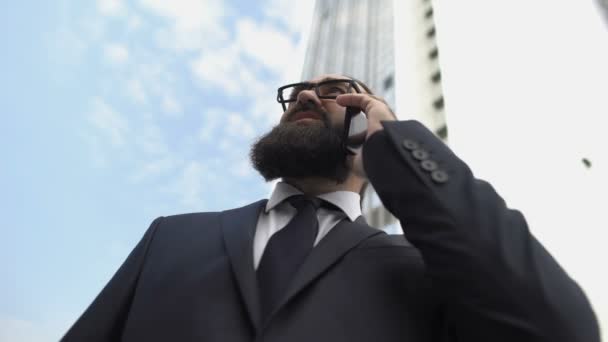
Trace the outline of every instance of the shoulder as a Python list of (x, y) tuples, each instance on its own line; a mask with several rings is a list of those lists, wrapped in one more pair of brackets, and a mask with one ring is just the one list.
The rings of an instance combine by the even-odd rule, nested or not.
[(158, 217), (152, 224), (147, 234), (151, 237), (153, 249), (173, 248), (176, 246), (180, 246), (184, 247), (196, 241), (200, 242), (205, 241), (216, 240), (220, 236), (219, 221), (220, 212), (195, 212), (191, 213), (184, 213)]
[(368, 239), (357, 248), (364, 249), (382, 249), (388, 251), (397, 252), (401, 254), (406, 254), (415, 257), (421, 257), (419, 250), (410, 242), (407, 239), (403, 234), (391, 235), (384, 233), (378, 234)]
[(358, 265), (372, 263), (376, 269), (384, 269), (387, 273), (394, 272), (400, 273), (407, 269), (408, 277), (421, 276), (425, 270), (425, 263), (420, 251), (405, 238), (404, 235), (390, 235), (383, 233), (377, 234), (361, 243), (356, 249), (351, 252), (350, 257), (357, 262)]
[(382, 234), (378, 234), (366, 240), (360, 247), (363, 248), (392, 248), (390, 247), (399, 248), (415, 248), (402, 234), (394, 235), (383, 233)]
[(194, 212), (190, 213), (184, 213), (171, 215), (162, 217), (159, 225), (164, 229), (171, 228), (176, 229), (194, 226), (199, 226), (210, 223), (217, 222), (219, 216), (222, 212)]
[(156, 235), (162, 235), (183, 236), (186, 238), (193, 235), (210, 235), (218, 234), (221, 230), (222, 222), (228, 218), (232, 218), (250, 210), (252, 208), (257, 208), (266, 201), (262, 200), (247, 205), (242, 207), (229, 209), (223, 211), (201, 212), (183, 213), (159, 217), (153, 223), (156, 227)]
[(222, 217), (229, 217), (245, 213), (253, 209), (257, 211), (260, 206), (266, 203), (267, 200), (260, 200), (241, 207), (232, 208), (221, 211), (200, 212), (184, 213), (160, 217), (155, 220), (160, 220), (159, 225), (165, 228), (167, 227), (176, 228), (199, 227), (209, 225), (218, 225)]

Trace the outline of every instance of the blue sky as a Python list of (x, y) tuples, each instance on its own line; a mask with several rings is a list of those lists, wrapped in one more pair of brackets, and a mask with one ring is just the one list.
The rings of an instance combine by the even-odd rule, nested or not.
[(313, 2), (257, 1), (183, 0), (177, 1), (143, 0), (130, 1), (102, 0), (41, 2), (22, 1), (2, 6), (0, 13), (1, 70), (0, 103), (2, 118), (0, 185), (3, 222), (0, 228), (0, 266), (4, 281), (0, 282), (0, 340), (57, 340), (102, 288), (155, 217), (185, 212), (219, 210), (238, 206), (266, 196), (270, 187), (250, 168), (247, 153), (253, 138), (270, 128), (282, 112), (275, 100), (276, 86), (298, 79), (302, 62), (303, 32), (310, 17)]

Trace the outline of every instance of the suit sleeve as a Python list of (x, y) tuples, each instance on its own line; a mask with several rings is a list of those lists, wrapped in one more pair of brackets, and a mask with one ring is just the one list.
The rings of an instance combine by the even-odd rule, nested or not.
[(364, 167), (370, 181), (386, 208), (401, 221), (405, 236), (421, 251), (429, 276), (437, 286), (444, 305), (445, 334), (459, 341), (545, 341), (594, 342), (600, 340), (597, 320), (583, 291), (567, 274), (531, 233), (523, 216), (519, 211), (507, 208), (503, 200), (488, 183), (475, 178), (469, 168), (448, 147), (417, 121), (383, 122), (384, 130), (373, 134), (364, 145), (363, 154)]
[(108, 283), (86, 310), (67, 332), (61, 340), (63, 342), (81, 341), (94, 342), (119, 341), (121, 337), (123, 328), (128, 315), (140, 273), (145, 262), (147, 252), (157, 228), (162, 220), (162, 216), (153, 221), (143, 237)]

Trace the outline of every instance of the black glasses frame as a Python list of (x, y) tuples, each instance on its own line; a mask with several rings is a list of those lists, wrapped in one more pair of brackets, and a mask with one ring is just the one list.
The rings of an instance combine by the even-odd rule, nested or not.
[(347, 91), (354, 89), (356, 93), (361, 93), (356, 81), (351, 79), (332, 79), (317, 83), (305, 82), (294, 83), (285, 85), (278, 88), (277, 93), (277, 102), (281, 103), (284, 111), (288, 110), (287, 109), (287, 103), (296, 102), (298, 98), (288, 99), (284, 99), (282, 95), (284, 89), (292, 87), (300, 86), (304, 87), (299, 91), (314, 89), (317, 96), (321, 99), (336, 99), (337, 96), (324, 96), (320, 95), (319, 91), (319, 87), (329, 84), (336, 83), (349, 83), (349, 87)]

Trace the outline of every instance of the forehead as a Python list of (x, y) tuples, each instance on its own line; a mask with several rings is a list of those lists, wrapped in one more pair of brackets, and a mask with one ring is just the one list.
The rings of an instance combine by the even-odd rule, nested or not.
[(308, 82), (314, 83), (318, 83), (323, 81), (337, 79), (341, 79), (350, 80), (350, 78), (339, 74), (325, 74), (316, 77), (307, 81)]

